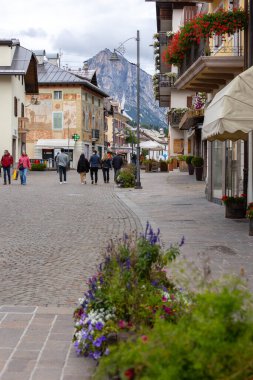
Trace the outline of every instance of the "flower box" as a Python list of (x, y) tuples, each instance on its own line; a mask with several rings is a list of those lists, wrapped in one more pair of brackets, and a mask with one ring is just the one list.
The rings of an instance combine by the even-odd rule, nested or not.
[(226, 218), (233, 219), (240, 219), (245, 218), (246, 214), (246, 204), (244, 203), (228, 203), (230, 204), (226, 204), (225, 215)]

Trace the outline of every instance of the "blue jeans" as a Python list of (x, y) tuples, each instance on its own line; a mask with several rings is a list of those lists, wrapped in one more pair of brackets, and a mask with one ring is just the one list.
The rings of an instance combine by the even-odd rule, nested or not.
[(4, 178), (4, 182), (5, 184), (7, 183), (7, 179), (6, 175), (7, 173), (9, 185), (11, 183), (10, 168), (11, 167), (3, 167)]
[(24, 170), (19, 170), (20, 175), (21, 185), (26, 185), (26, 178), (27, 172), (27, 168), (22, 169)]

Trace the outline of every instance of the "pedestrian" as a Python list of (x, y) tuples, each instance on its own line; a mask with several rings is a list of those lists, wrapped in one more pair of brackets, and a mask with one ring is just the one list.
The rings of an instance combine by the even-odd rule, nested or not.
[(105, 153), (102, 159), (101, 163), (103, 174), (104, 183), (109, 183), (109, 172), (112, 167), (111, 164), (111, 160), (108, 154), (106, 153)]
[(84, 154), (82, 153), (80, 156), (77, 166), (77, 171), (80, 175), (81, 184), (86, 184), (86, 173), (88, 173), (90, 168), (90, 165), (88, 160), (86, 159)]
[(95, 177), (95, 184), (97, 184), (98, 176), (98, 169), (100, 166), (101, 165), (100, 158), (97, 154), (97, 152), (98, 151), (94, 150), (92, 156), (90, 158), (90, 171), (91, 181), (92, 185), (94, 183), (93, 174)]
[(56, 170), (58, 174), (59, 173), (59, 169), (57, 161), (57, 158), (60, 153), (61, 152), (57, 152), (56, 156), (55, 157)]
[(123, 160), (121, 155), (117, 153), (113, 158), (112, 161), (112, 166), (114, 169), (114, 180), (116, 183), (116, 181), (118, 174), (119, 171), (123, 165)]
[(134, 165), (136, 165), (137, 161), (137, 156), (134, 152), (131, 157), (131, 163)]
[(11, 183), (11, 175), (10, 171), (13, 164), (13, 158), (8, 151), (9, 150), (5, 150), (4, 153), (4, 154), (1, 159), (1, 164), (3, 168), (4, 178), (4, 185), (7, 185), (7, 178), (8, 176), (8, 181), (10, 185)]
[[(67, 154), (65, 153), (63, 148), (61, 148), (61, 151), (57, 157), (57, 162), (59, 173), (60, 184), (65, 183), (67, 183), (66, 175), (67, 167), (69, 163), (69, 158)], [(63, 178), (63, 183), (62, 180), (62, 176)]]
[(17, 167), (19, 170), (20, 179), (21, 181), (21, 185), (26, 185), (26, 181), (27, 173), (28, 169), (31, 169), (31, 165), (30, 160), (28, 156), (24, 150), (22, 153), (22, 154), (19, 159)]

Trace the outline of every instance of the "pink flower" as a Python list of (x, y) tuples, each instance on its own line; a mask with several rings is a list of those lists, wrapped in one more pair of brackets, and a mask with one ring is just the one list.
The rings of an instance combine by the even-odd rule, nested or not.
[(128, 325), (126, 321), (122, 320), (121, 319), (118, 323), (119, 328), (123, 329), (127, 327)]
[(141, 338), (142, 342), (146, 343), (148, 341), (148, 337), (145, 335), (141, 336)]

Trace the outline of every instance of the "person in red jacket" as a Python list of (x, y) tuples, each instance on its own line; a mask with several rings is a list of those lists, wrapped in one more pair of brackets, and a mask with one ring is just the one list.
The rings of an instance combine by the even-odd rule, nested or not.
[(5, 150), (4, 153), (4, 154), (1, 159), (1, 164), (3, 168), (4, 178), (4, 185), (8, 184), (7, 183), (7, 180), (6, 175), (7, 173), (8, 179), (9, 184), (11, 184), (11, 177), (10, 170), (13, 164), (13, 158), (8, 151), (9, 150)]
[(21, 156), (20, 157), (18, 162), (18, 166), (17, 166), (19, 170), (20, 175), (21, 185), (26, 185), (26, 178), (28, 169), (31, 169), (31, 165), (30, 160), (27, 154), (23, 151)]

